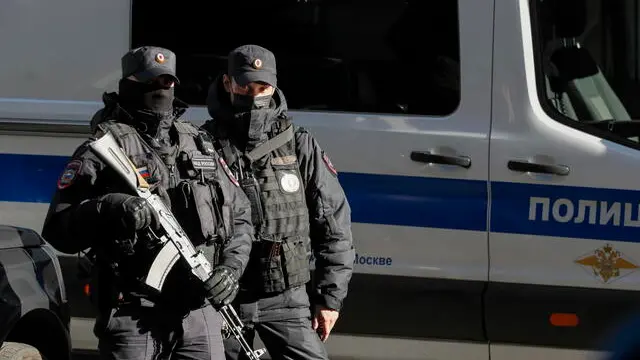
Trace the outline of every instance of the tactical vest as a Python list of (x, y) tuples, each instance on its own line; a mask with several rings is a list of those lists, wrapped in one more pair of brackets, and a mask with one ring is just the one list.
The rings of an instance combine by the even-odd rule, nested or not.
[(310, 279), (309, 260), (309, 216), (306, 202), (305, 189), (300, 172), (297, 158), (293, 126), (288, 118), (282, 117), (275, 122), (269, 135), (269, 140), (249, 152), (240, 155), (227, 139), (215, 137), (216, 147), (236, 171), (242, 188), (250, 200), (252, 208), (252, 221), (255, 228), (256, 240), (252, 249), (252, 255), (243, 280), (245, 286), (260, 289), (266, 293), (278, 292), (307, 283)]
[[(162, 198), (182, 226), (196, 248), (202, 251), (214, 267), (218, 263), (222, 247), (226, 244), (233, 233), (233, 226), (231, 196), (229, 187), (221, 185), (218, 166), (218, 156), (207, 133), (199, 131), (189, 123), (176, 120), (173, 126), (178, 135), (178, 142), (172, 154), (164, 158), (142, 139), (140, 134), (131, 126), (114, 121), (106, 121), (97, 125), (101, 131), (110, 131), (146, 181), (150, 184), (151, 190)], [(184, 279), (178, 277), (173, 284), (185, 290)], [(168, 278), (166, 288), (171, 282)]]

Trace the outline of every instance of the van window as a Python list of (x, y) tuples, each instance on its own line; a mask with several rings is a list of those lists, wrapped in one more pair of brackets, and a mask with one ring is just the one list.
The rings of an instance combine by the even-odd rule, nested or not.
[(456, 109), (460, 100), (459, 50), (457, 1), (391, 0), (372, 1), (368, 0), (335, 1), (327, 0), (291, 1), (262, 1), (240, 0), (197, 3), (193, 2), (176, 3), (170, 10), (163, 8), (155, 9), (144, 1), (132, 1), (132, 46), (155, 45), (167, 47), (177, 54), (177, 72), (182, 84), (176, 91), (177, 96), (191, 105), (204, 105), (209, 84), (226, 69), (226, 54), (239, 45), (250, 43), (261, 45), (273, 51), (277, 60), (279, 86), (284, 92), (289, 108), (301, 110), (439, 115), (448, 115)]
[(636, 147), (640, 130), (640, 121), (632, 121), (640, 117), (640, 62), (637, 56), (640, 44), (640, 19), (638, 15), (638, 0), (530, 0), (538, 77), (538, 90), (543, 106), (550, 116), (562, 122), (596, 135)]

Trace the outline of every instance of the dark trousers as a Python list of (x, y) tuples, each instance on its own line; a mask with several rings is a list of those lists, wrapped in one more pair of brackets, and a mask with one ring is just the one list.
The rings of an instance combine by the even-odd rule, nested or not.
[[(256, 330), (273, 360), (329, 360), (325, 347), (316, 332), (312, 329), (311, 320), (306, 317), (281, 320), (274, 320), (266, 322), (249, 323), (245, 323), (246, 328), (245, 337), (248, 343), (253, 346)], [(224, 340), (225, 354), (227, 360), (243, 360), (247, 359), (238, 341), (232, 336)]]
[(132, 305), (111, 310), (110, 314), (97, 321), (94, 331), (99, 340), (100, 359), (109, 360), (224, 360), (224, 354), (221, 331), (222, 319), (218, 312), (210, 305), (200, 309), (194, 310), (185, 315), (172, 315), (170, 311), (136, 305)]

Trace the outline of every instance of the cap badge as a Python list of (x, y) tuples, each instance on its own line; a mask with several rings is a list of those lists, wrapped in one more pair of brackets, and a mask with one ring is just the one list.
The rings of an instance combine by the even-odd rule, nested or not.
[(157, 53), (155, 57), (155, 61), (161, 64), (164, 63), (165, 59), (165, 56), (161, 53)]
[(259, 59), (255, 59), (252, 64), (255, 69), (260, 69), (262, 66), (262, 61)]

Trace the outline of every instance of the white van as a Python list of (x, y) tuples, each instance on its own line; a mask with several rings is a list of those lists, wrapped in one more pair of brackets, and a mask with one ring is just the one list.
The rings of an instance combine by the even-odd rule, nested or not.
[[(0, 15), (0, 223), (40, 230), (56, 180), (72, 151), (87, 137), (89, 118), (100, 106), (101, 92), (117, 90), (121, 55), (130, 48), (144, 44), (168, 47), (177, 54), (177, 70), (182, 84), (176, 94), (192, 106), (185, 116), (199, 125), (209, 117), (204, 103), (209, 82), (225, 68), (227, 51), (243, 43), (258, 43), (276, 53), (280, 83), (295, 121), (311, 131), (333, 159), (353, 210), (353, 229), (357, 250), (357, 265), (343, 313), (327, 345), (334, 359), (581, 359), (598, 354), (611, 330), (640, 308), (640, 121), (640, 77), (640, 10), (639, 0), (291, 0), (176, 2), (156, 10), (157, 3), (138, 0), (4, 0)], [(75, 276), (75, 256), (61, 256), (72, 306), (74, 347), (96, 348), (90, 330), (93, 313)]]

